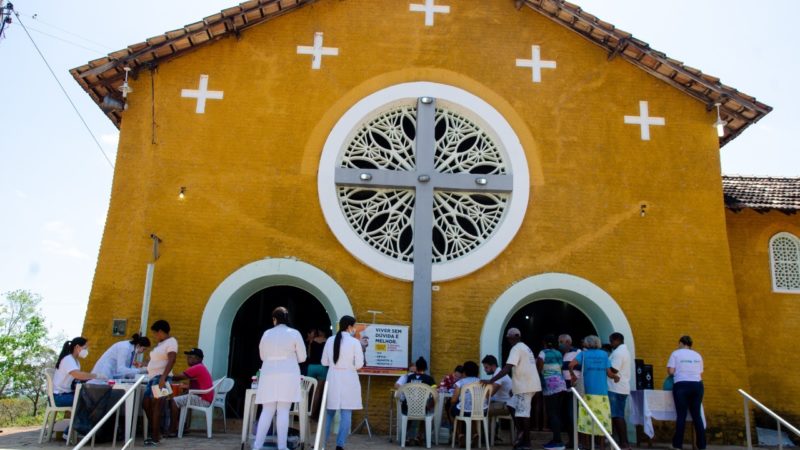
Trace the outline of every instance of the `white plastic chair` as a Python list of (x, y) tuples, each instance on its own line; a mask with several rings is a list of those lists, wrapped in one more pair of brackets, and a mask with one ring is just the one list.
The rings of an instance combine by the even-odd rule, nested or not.
[(42, 444), (46, 431), (48, 435), (48, 441), (51, 440), (54, 433), (54, 425), (59, 412), (64, 413), (64, 418), (66, 418), (66, 413), (69, 412), (71, 417), (74, 416), (73, 412), (78, 396), (78, 392), (76, 392), (75, 399), (72, 406), (60, 407), (55, 406), (53, 381), (53, 377), (55, 373), (55, 369), (51, 368), (47, 368), (45, 371), (47, 390), (48, 405), (45, 410), (44, 419), (39, 439), (39, 444)]
[[(400, 413), (400, 419), (402, 423), (400, 441), (401, 447), (405, 447), (408, 424), (408, 420), (420, 421), (424, 421), (426, 429), (426, 447), (431, 449), (431, 436), (433, 425), (433, 415), (435, 410), (435, 405), (438, 400), (438, 392), (432, 387), (422, 383), (406, 383), (396, 393), (396, 397), (404, 396), (407, 407), (407, 414)], [(432, 408), (429, 408), (429, 400), (433, 398), (433, 402)]]
[[(310, 426), (310, 422), (313, 411), (313, 402), (314, 394), (317, 388), (318, 382), (314, 377), (301, 376), (301, 393), (303, 401), (294, 403), (290, 412), (290, 426), (294, 425), (295, 416), (300, 424), (300, 430), (303, 443), (309, 443), (311, 435)], [(302, 407), (305, 409), (305, 418), (300, 417)]]
[(217, 390), (215, 390), (213, 405), (214, 408), (218, 408), (222, 410), (224, 428), (224, 432), (227, 433), (226, 412), (226, 402), (227, 394), (233, 389), (234, 385), (234, 380), (230, 378), (226, 377), (222, 379), (222, 382)]
[(212, 428), (213, 410), (215, 406), (213, 401), (206, 407), (196, 405), (192, 405), (192, 397), (198, 398), (202, 395), (216, 390), (225, 379), (226, 378), (218, 379), (211, 388), (202, 390), (190, 389), (187, 394), (189, 398), (186, 406), (181, 408), (178, 432), (178, 437), (182, 439), (187, 414), (189, 410), (195, 410), (205, 413), (206, 419), (207, 436), (210, 440), (212, 436)]
[[(461, 408), (458, 415), (454, 417), (452, 443), (451, 447), (455, 447), (456, 433), (459, 420), (465, 423), (465, 432), (466, 450), (471, 450), (471, 432), (472, 422), (477, 421), (482, 422), (487, 442), (487, 450), (491, 449), (488, 440), (490, 436), (488, 417), (488, 407), (492, 392), (492, 385), (483, 385), (479, 382), (474, 382), (461, 387), (459, 401)], [(471, 400), (471, 407), (468, 411), (466, 407), (466, 398), (469, 393)], [(478, 430), (478, 448), (480, 448), (481, 442), (481, 429), (479, 425)], [(465, 413), (470, 413), (469, 417)]]
[(510, 424), (510, 438), (509, 442), (513, 445), (514, 440), (516, 436), (515, 431), (515, 426), (513, 416), (509, 413), (501, 415), (497, 415), (493, 416), (493, 422), (491, 425), (491, 434), (490, 441), (493, 445), (495, 443), (495, 439), (496, 431), (499, 426), (499, 423), (504, 420), (508, 420)]

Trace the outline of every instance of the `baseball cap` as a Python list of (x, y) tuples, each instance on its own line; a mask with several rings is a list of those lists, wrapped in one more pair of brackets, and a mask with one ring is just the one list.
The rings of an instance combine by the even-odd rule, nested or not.
[(191, 348), (190, 350), (183, 352), (185, 353), (183, 354), (196, 356), (202, 359), (204, 358), (204, 355), (202, 350), (198, 348)]
[(511, 328), (507, 330), (506, 337), (515, 336), (521, 336), (521, 333), (519, 329), (515, 328)]

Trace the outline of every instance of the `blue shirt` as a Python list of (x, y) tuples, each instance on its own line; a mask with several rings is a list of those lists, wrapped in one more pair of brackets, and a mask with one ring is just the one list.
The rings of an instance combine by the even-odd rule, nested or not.
[(585, 392), (587, 395), (608, 395), (607, 370), (610, 366), (608, 354), (604, 350), (596, 349), (589, 349), (578, 354), (575, 359), (582, 365), (582, 370)]

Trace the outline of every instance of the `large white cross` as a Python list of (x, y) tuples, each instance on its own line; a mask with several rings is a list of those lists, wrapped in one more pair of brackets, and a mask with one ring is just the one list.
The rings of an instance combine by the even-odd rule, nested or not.
[(540, 47), (536, 45), (532, 45), (532, 57), (530, 60), (522, 59), (516, 59), (516, 67), (528, 67), (532, 69), (532, 79), (535, 84), (541, 82), (541, 69), (556, 69), (556, 61), (551, 61), (541, 60), (541, 56)]
[(196, 107), (196, 114), (204, 114), (206, 101), (208, 99), (223, 100), (223, 91), (208, 91), (208, 82), (209, 76), (205, 74), (200, 74), (199, 87), (197, 90), (191, 89), (182, 89), (181, 93), (181, 97), (188, 98), (194, 98), (197, 100)]
[(434, 0), (425, 0), (425, 4), (410, 4), (408, 9), (412, 12), (425, 12), (425, 26), (434, 26), (434, 14), (439, 13), (448, 14), (450, 11), (450, 6), (440, 5), (436, 5)]
[(640, 116), (624, 116), (624, 123), (631, 124), (640, 125), (641, 133), (641, 140), (648, 141), (650, 140), (650, 133), (649, 126), (665, 126), (665, 118), (661, 117), (650, 117), (648, 103), (647, 101), (639, 101), (640, 109)]
[(327, 47), (323, 47), (323, 32), (315, 32), (314, 37), (313, 46), (297, 46), (297, 54), (308, 54), (312, 55), (312, 61), (311, 68), (314, 70), (318, 70), (321, 68), (323, 55), (330, 56), (338, 56), (338, 48)]

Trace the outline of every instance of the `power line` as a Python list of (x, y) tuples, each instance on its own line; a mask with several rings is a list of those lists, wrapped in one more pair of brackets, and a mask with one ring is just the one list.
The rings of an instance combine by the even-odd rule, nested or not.
[(17, 13), (30, 18), (35, 21), (44, 25), (60, 31), (67, 34), (80, 39), (87, 42), (98, 46), (109, 51), (113, 51), (114, 49), (96, 41), (92, 40), (49, 23), (42, 20), (38, 18), (38, 14), (30, 15), (25, 14)]
[(57, 83), (85, 127), (111, 168), (114, 169), (114, 165), (106, 153), (83, 117), (65, 89), (36, 43), (35, 42), (22, 21), (20, 20), (20, 16), (17, 12), (16, 15), (17, 19), (23, 29), (47, 67), (54, 79)]
[(105, 53), (100, 50), (87, 47), (77, 43), (48, 33), (31, 27), (28, 28), (28, 29), (49, 37), (80, 48), (102, 55)]

